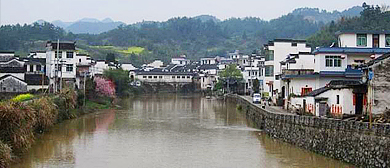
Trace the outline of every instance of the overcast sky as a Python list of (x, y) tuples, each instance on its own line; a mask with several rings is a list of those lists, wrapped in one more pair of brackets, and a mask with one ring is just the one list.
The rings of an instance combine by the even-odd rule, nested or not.
[(337, 10), (341, 11), (354, 6), (361, 6), (363, 2), (378, 5), (390, 3), (388, 0), (368, 0), (364, 1), (358, 0), (0, 0), (0, 21), (1, 25), (7, 24), (26, 23), (31, 23), (40, 19), (47, 21), (61, 20), (64, 21), (76, 21), (82, 18), (96, 18), (100, 20), (108, 17), (116, 21), (121, 21), (127, 23), (133, 23), (143, 21), (165, 21), (173, 17), (183, 16), (187, 16), (191, 17), (204, 14), (208, 14), (213, 15), (222, 20), (232, 17), (244, 17), (248, 16), (259, 17), (266, 20), (272, 19), (288, 13), (297, 8), (302, 7), (313, 7), (323, 9), (330, 11)]

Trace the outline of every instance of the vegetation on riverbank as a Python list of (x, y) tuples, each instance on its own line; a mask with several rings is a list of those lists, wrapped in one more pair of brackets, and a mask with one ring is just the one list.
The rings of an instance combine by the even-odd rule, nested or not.
[[(56, 95), (36, 95), (35, 98), (30, 98), (33, 96), (18, 96), (16, 98), (1, 102), (0, 105), (0, 129), (0, 167), (8, 167), (11, 161), (16, 161), (18, 157), (29, 149), (34, 142), (36, 135), (43, 132), (55, 124), (63, 121), (63, 120), (75, 118), (79, 116), (96, 110), (97, 109), (108, 109), (112, 104), (113, 98), (95, 94), (93, 99), (88, 99), (84, 107), (84, 101), (78, 101), (84, 98), (83, 94), (75, 92), (73, 89), (66, 88)], [(19, 99), (18, 97), (29, 97), (29, 99)]]

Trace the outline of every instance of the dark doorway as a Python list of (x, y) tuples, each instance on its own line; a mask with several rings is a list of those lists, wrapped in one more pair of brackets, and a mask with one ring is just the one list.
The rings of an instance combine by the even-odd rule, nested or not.
[(285, 86), (282, 87), (282, 93), (281, 91), (282, 98), (286, 98), (285, 95)]
[(356, 96), (356, 101), (355, 110), (355, 114), (362, 114), (363, 108), (363, 94), (361, 93), (357, 93), (355, 94)]
[(307, 100), (303, 99), (303, 112), (306, 113), (306, 101)]
[(379, 48), (379, 34), (373, 34), (373, 48)]

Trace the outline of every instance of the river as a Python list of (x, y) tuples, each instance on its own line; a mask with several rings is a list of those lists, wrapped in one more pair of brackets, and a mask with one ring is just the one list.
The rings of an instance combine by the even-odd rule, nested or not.
[(170, 168), (193, 167), (238, 167), (242, 168), (257, 167), (271, 168), (284, 167), (352, 167), (351, 165), (310, 152), (280, 141), (270, 138), (260, 130), (251, 127), (251, 122), (246, 120), (245, 114), (237, 110), (235, 103), (203, 98), (199, 95), (194, 94), (188, 95), (162, 94), (158, 95), (141, 96), (121, 101), (121, 110), (102, 110), (92, 114), (85, 115), (80, 118), (66, 121), (55, 126), (40, 136), (29, 152), (25, 154), (19, 162), (11, 167), (89, 167), (93, 168), (104, 167), (166, 167)]

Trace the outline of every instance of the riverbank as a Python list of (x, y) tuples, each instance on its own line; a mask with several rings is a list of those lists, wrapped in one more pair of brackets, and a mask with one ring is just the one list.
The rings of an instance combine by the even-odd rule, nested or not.
[(41, 95), (31, 99), (22, 101), (16, 100), (8, 100), (0, 103), (0, 167), (8, 167), (10, 163), (18, 160), (19, 156), (27, 151), (35, 141), (35, 138), (53, 125), (69, 119), (75, 118), (87, 113), (93, 112), (97, 109), (102, 109), (109, 108), (112, 104), (112, 99), (110, 98), (101, 97), (88, 100), (84, 107), (83, 105), (84, 101), (76, 93), (76, 92), (70, 89), (64, 89), (60, 94), (54, 95)]
[(241, 105), (243, 110), (248, 118), (253, 121), (256, 127), (265, 131), (270, 137), (279, 139), (302, 148), (336, 159), (346, 162), (365, 167), (388, 167), (390, 164), (390, 134), (390, 124), (374, 124), (370, 129), (368, 123), (352, 121), (345, 121), (336, 119), (312, 117), (313, 116), (302, 116), (291, 114), (276, 113), (260, 107), (240, 96), (234, 95), (228, 95), (227, 98)]

